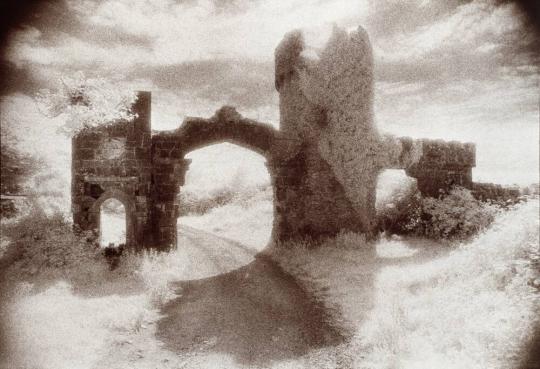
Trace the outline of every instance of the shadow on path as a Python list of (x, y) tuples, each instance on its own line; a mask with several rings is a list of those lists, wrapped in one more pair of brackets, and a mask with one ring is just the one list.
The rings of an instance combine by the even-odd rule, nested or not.
[(179, 282), (175, 285), (181, 289), (181, 296), (170, 302), (161, 310), (164, 316), (158, 323), (157, 338), (164, 342), (167, 349), (180, 353), (198, 351), (230, 354), (240, 363), (246, 365), (260, 365), (301, 356), (307, 353), (310, 349), (339, 344), (346, 338), (335, 328), (328, 323), (323, 308), (299, 286), (295, 279), (266, 257), (257, 257), (253, 262), (236, 270), (214, 277), (192, 281)]

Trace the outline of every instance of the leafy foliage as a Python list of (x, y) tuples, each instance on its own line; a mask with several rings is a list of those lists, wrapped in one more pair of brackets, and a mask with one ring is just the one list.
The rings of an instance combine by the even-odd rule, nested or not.
[(228, 204), (233, 203), (246, 207), (252, 203), (258, 194), (269, 191), (268, 185), (259, 185), (251, 187), (243, 187), (239, 190), (233, 186), (225, 186), (217, 188), (207, 193), (200, 195), (194, 192), (186, 191), (181, 191), (179, 196), (181, 216), (192, 215), (202, 215), (206, 214), (211, 210)]
[(87, 78), (81, 71), (73, 76), (62, 78), (60, 87), (57, 91), (41, 90), (35, 98), (41, 111), (50, 118), (65, 114), (66, 121), (59, 131), (70, 136), (85, 128), (110, 124), (120, 120), (131, 120), (135, 117), (130, 108), (137, 98), (134, 92), (127, 93), (118, 85), (100, 78)]
[(420, 225), (420, 230), (423, 230), (424, 235), (432, 238), (465, 239), (486, 228), (493, 222), (496, 209), (492, 206), (483, 203), (475, 199), (469, 190), (462, 188), (455, 188), (448, 195), (441, 199), (425, 198), (422, 201), (422, 212), (420, 218), (412, 219), (409, 225), (412, 229), (416, 229)]
[(32, 157), (21, 152), (17, 147), (17, 140), (8, 127), (2, 127), (0, 134), (0, 171), (1, 175), (0, 188), (0, 193), (5, 194), (16, 194), (23, 191), (24, 183), (37, 169), (39, 161)]
[(421, 206), (422, 198), (416, 187), (416, 183), (411, 183), (411, 184), (396, 190), (384, 204), (378, 210), (378, 223), (381, 231), (398, 234), (405, 234), (411, 232), (410, 224), (412, 219), (419, 219), (421, 215)]
[(396, 202), (388, 204), (379, 215), (379, 223), (382, 229), (391, 233), (406, 234), (411, 234), (428, 237), (434, 239), (467, 239), (485, 228), (491, 224), (498, 209), (496, 206), (485, 203), (475, 199), (469, 190), (459, 187), (454, 188), (450, 193), (441, 198), (422, 197), (415, 187), (410, 187), (405, 193), (401, 193)]
[(90, 234), (77, 235), (73, 233), (71, 225), (61, 213), (46, 214), (42, 209), (35, 207), (17, 222), (3, 226), (2, 232), (11, 242), (2, 261), (6, 264), (6, 278), (13, 281), (46, 282), (46, 280), (62, 277), (77, 283), (85, 284), (98, 278), (100, 273), (107, 269), (107, 264), (101, 255), (101, 251)]
[[(517, 368), (527, 345), (533, 338), (540, 319), (538, 312), (540, 272), (538, 268), (539, 208), (537, 199), (518, 204), (504, 212), (498, 212), (492, 225), (476, 237), (451, 250), (445, 248), (445, 243), (411, 237), (380, 238), (373, 242), (377, 254), (359, 237), (354, 248), (354, 235), (339, 235), (335, 240), (316, 248), (304, 243), (273, 251), (271, 255), (286, 271), (295, 277), (328, 308), (333, 320), (351, 332), (351, 337), (341, 354), (350, 360), (349, 368), (449, 368)], [(345, 245), (350, 241), (352, 247), (335, 247), (333, 242)]]

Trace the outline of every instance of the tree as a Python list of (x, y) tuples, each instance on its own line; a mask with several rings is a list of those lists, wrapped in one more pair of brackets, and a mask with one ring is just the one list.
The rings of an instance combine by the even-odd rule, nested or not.
[(17, 149), (16, 145), (17, 141), (15, 137), (7, 127), (2, 127), (0, 134), (0, 194), (18, 194), (22, 192), (26, 181), (39, 167), (39, 161)]
[(50, 118), (65, 115), (65, 123), (60, 129), (62, 133), (72, 136), (83, 129), (103, 125), (111, 124), (119, 120), (131, 120), (136, 116), (132, 113), (131, 108), (136, 99), (136, 94), (131, 91), (127, 92), (118, 85), (102, 78), (87, 78), (81, 71), (70, 77), (65, 77), (60, 80), (60, 87), (55, 91), (45, 89), (40, 91), (36, 96), (36, 101), (41, 112)]

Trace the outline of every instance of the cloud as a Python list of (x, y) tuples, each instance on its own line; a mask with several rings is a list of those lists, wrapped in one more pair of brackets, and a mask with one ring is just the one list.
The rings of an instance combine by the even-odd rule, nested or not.
[(540, 96), (537, 81), (521, 77), (503, 80), (485, 81), (456, 81), (434, 89), (426, 88), (423, 83), (377, 83), (375, 103), (377, 122), (381, 131), (401, 136), (451, 140), (476, 143), (477, 164), (473, 176), (473, 180), (507, 184), (518, 183), (525, 184), (539, 181), (539, 148), (538, 103)]
[(143, 63), (152, 58), (152, 53), (145, 49), (134, 45), (121, 45), (103, 46), (65, 34), (57, 36), (54, 46), (43, 41), (40, 31), (32, 27), (20, 32), (16, 35), (7, 51), (7, 59), (18, 66), (29, 65), (39, 65), (48, 66), (53, 65), (59, 68), (66, 66), (83, 69), (92, 67), (106, 70), (132, 67), (139, 63)]
[(295, 28), (313, 28), (334, 22), (344, 22), (353, 15), (357, 17), (362, 11), (361, 2), (354, 6), (347, 0), (333, 0), (322, 3), (316, 0), (304, 1), (271, 1), (245, 2), (235, 7), (243, 9), (238, 13), (222, 12), (213, 1), (185, 2), (178, 3), (164, 0), (152, 2), (140, 1), (115, 0), (97, 4), (92, 2), (77, 3), (78, 13), (89, 23), (94, 25), (114, 27), (122, 32), (138, 35), (150, 35), (156, 38), (153, 45), (157, 64), (175, 64), (188, 61), (215, 58), (233, 58), (244, 57), (261, 60), (272, 58), (274, 48), (285, 33)]
[(245, 60), (218, 60), (214, 61), (206, 61), (190, 62), (160, 67), (142, 67), (132, 71), (126, 78), (146, 76), (152, 80), (158, 88), (173, 91), (180, 91), (190, 94), (193, 99), (202, 99), (208, 101), (217, 102), (223, 105), (234, 105), (241, 108), (254, 108), (271, 104), (277, 104), (277, 94), (274, 87), (273, 71), (274, 67), (270, 62), (264, 63)]
[(471, 1), (454, 0), (438, 1), (408, 1), (394, 0), (380, 1), (372, 0), (370, 4), (369, 18), (367, 16), (365, 25), (370, 35), (376, 38), (393, 38), (401, 34), (410, 33), (421, 27), (427, 26), (444, 19), (450, 14), (455, 11), (458, 6)]
[(273, 86), (273, 51), (285, 33), (298, 28), (305, 30), (307, 43), (314, 48), (322, 47), (335, 23), (349, 30), (363, 24), (368, 31), (374, 48), (376, 80), (376, 118), (381, 129), (400, 135), (478, 141), (479, 166), (474, 173), (511, 173), (512, 178), (538, 178), (538, 92), (540, 41), (514, 2), (494, 0), (403, 1), (295, 0), (288, 1), (240, 0), (103, 0), (66, 0), (40, 9), (39, 16), (13, 35), (7, 55), (10, 74), (8, 94), (20, 91), (30, 94), (31, 90), (54, 85), (61, 76), (82, 70), (89, 76), (113, 79), (128, 89), (144, 89), (153, 91), (152, 121), (155, 129), (175, 129), (186, 116), (210, 116), (223, 104), (237, 106), (245, 116), (279, 125), (278, 96)]
[[(477, 1), (457, 7), (453, 13), (428, 25), (416, 27), (410, 32), (374, 40), (378, 80), (393, 81), (449, 81), (472, 78), (479, 79), (491, 79), (501, 72), (501, 67), (508, 66), (536, 65), (539, 60), (538, 53), (534, 49), (535, 40), (523, 32), (523, 25), (519, 18), (515, 16), (516, 8), (511, 4), (497, 6), (481, 1)], [(537, 74), (539, 70), (533, 70), (531, 74)]]

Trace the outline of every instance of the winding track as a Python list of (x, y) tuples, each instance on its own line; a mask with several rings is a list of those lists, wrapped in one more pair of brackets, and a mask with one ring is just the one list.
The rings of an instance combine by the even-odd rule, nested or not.
[(179, 232), (179, 247), (184, 250), (189, 258), (189, 274), (195, 279), (176, 283), (180, 296), (166, 305), (162, 311), (164, 318), (159, 321), (157, 335), (168, 349), (183, 354), (199, 352), (230, 354), (239, 364), (250, 366), (265, 366), (274, 361), (280, 361), (304, 355), (311, 349), (340, 343), (343, 338), (337, 330), (327, 323), (324, 311), (299, 285), (294, 278), (287, 274), (272, 261), (264, 257), (255, 257), (256, 251), (236, 242), (182, 225)]

